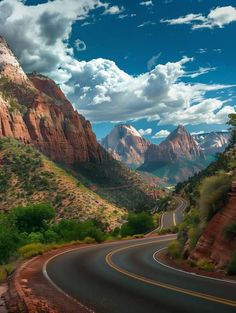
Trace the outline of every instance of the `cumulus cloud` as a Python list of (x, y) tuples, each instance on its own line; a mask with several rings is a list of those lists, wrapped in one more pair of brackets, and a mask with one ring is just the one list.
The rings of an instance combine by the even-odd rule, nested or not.
[(150, 0), (146, 0), (148, 1), (144, 1), (140, 2), (140, 5), (145, 6), (154, 6), (153, 2)]
[(145, 130), (143, 129), (139, 129), (138, 132), (139, 132), (141, 136), (150, 135), (152, 134), (152, 130), (153, 129), (149, 128)]
[[(160, 124), (173, 124), (225, 123), (228, 114), (234, 111), (233, 107), (218, 99), (208, 97), (208, 91), (218, 91), (232, 86), (217, 84), (210, 85), (195, 83), (186, 83), (187, 72), (186, 67), (191, 58), (183, 57), (180, 61), (156, 65), (152, 70), (137, 76), (133, 76), (121, 70), (113, 61), (101, 58), (88, 61), (77, 61), (74, 56), (74, 50), (69, 44), (69, 40), (72, 30), (73, 23), (78, 20), (84, 21), (93, 9), (100, 8), (106, 10), (112, 7), (108, 4), (104, 4), (99, 0), (70, 0), (70, 6), (67, 5), (67, 0), (56, 0), (36, 5), (26, 5), (25, 1), (15, 0), (2, 0), (0, 4), (0, 33), (5, 36), (26, 71), (37, 71), (47, 75), (59, 83), (76, 108), (89, 119), (94, 122), (111, 121), (124, 121), (142, 119), (155, 120)], [(79, 37), (75, 44), (75, 49), (84, 49)]]
[[(73, 23), (77, 20), (84, 20), (88, 15), (90, 11), (99, 7), (104, 6), (99, 0), (70, 0), (70, 5), (64, 0), (60, 0), (50, 1), (42, 4), (34, 5), (26, 5), (24, 1), (16, 0), (4, 0), (0, 2), (0, 34), (5, 37), (15, 53), (18, 57), (25, 71), (30, 72), (34, 70), (46, 74), (50, 74), (50, 76), (58, 81), (64, 81), (70, 77), (70, 73), (66, 70), (65, 65), (74, 61), (73, 54), (73, 49), (69, 46), (68, 42), (72, 29)], [(83, 50), (85, 49), (85, 44), (78, 39), (76, 47)]]
[(159, 64), (152, 70), (138, 76), (132, 76), (121, 70), (113, 61), (100, 58), (86, 62), (75, 62), (68, 67), (72, 77), (66, 83), (64, 90), (75, 106), (81, 113), (94, 122), (105, 121), (120, 121), (135, 120), (143, 118), (150, 120), (156, 120), (161, 124), (181, 124), (220, 123), (224, 123), (227, 119), (227, 113), (234, 111), (233, 107), (227, 106), (223, 101), (213, 98), (207, 98), (207, 92), (221, 90), (232, 87), (232, 85), (189, 83), (181, 82), (181, 78), (187, 75), (186, 69), (187, 63), (191, 61), (191, 58), (184, 57), (176, 62), (169, 62), (165, 64)]
[(158, 132), (152, 137), (154, 139), (165, 138), (171, 133), (167, 130), (161, 130)]
[(122, 7), (124, 6), (120, 7), (116, 5), (112, 6), (109, 7), (108, 5), (105, 5), (106, 9), (103, 14), (108, 15), (115, 15), (120, 14), (124, 11), (124, 7)]
[(222, 7), (217, 7), (211, 10), (208, 15), (204, 15), (200, 13), (199, 14), (195, 14), (191, 13), (184, 16), (173, 19), (162, 19), (161, 22), (166, 23), (170, 25), (179, 25), (184, 24), (191, 25), (193, 30), (198, 29), (207, 28), (211, 29), (216, 28), (223, 28), (224, 26), (236, 21), (236, 8), (232, 6), (226, 6)]

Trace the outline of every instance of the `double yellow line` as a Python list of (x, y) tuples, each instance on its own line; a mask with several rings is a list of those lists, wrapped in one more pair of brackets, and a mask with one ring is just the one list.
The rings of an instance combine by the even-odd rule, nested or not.
[(158, 241), (153, 241), (146, 243), (142, 243), (131, 245), (124, 247), (116, 249), (107, 254), (105, 259), (107, 264), (112, 268), (120, 273), (132, 278), (146, 283), (152, 285), (159, 287), (176, 292), (206, 300), (215, 302), (233, 307), (236, 307), (236, 301), (234, 301), (205, 294), (178, 287), (168, 284), (163, 283), (159, 281), (153, 280), (137, 274), (128, 271), (118, 266), (112, 261), (112, 257), (116, 254), (122, 251), (128, 250), (128, 249), (136, 247), (154, 243), (165, 242), (166, 240), (167, 239)]

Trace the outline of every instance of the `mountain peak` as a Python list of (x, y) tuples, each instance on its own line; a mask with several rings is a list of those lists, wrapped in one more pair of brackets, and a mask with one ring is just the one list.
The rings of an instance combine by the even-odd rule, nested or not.
[(128, 124), (117, 124), (112, 130), (101, 142), (104, 148), (116, 159), (128, 164), (135, 164), (140, 165), (143, 161), (145, 152), (150, 144), (147, 140), (143, 138), (137, 130), (132, 126)]
[(27, 76), (24, 72), (19, 63), (16, 57), (12, 51), (11, 50), (6, 41), (3, 37), (0, 36), (0, 78), (4, 77), (16, 83), (21, 84), (25, 83), (25, 82), (29, 81)]
[(172, 131), (166, 139), (167, 141), (171, 141), (176, 139), (177, 138), (184, 136), (191, 136), (187, 131), (185, 127), (182, 125), (178, 125), (178, 127)]

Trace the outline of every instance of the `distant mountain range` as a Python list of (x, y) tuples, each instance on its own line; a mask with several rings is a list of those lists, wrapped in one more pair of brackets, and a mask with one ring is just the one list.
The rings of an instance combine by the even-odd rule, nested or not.
[(115, 158), (129, 165), (139, 165), (138, 170), (141, 171), (149, 172), (167, 180), (168, 182), (173, 183), (184, 180), (195, 173), (205, 168), (213, 159), (215, 154), (219, 152), (223, 152), (229, 141), (230, 137), (230, 133), (226, 132), (214, 132), (206, 134), (196, 135), (192, 135), (185, 130), (184, 126), (180, 125), (159, 145), (151, 143), (141, 136), (135, 128), (129, 125), (123, 124), (115, 127), (101, 142), (104, 148)]
[(200, 134), (196, 135), (192, 135), (192, 136), (202, 149), (206, 155), (215, 155), (216, 153), (220, 153), (224, 152), (225, 149), (229, 143), (230, 137), (230, 132), (211, 132), (209, 133)]

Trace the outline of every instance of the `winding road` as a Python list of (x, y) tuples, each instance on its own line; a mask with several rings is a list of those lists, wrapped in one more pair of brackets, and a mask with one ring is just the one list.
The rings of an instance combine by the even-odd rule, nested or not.
[(157, 261), (157, 251), (167, 246), (168, 242), (174, 239), (176, 235), (167, 235), (163, 236), (87, 246), (51, 258), (44, 266), (44, 274), (55, 286), (68, 295), (98, 313), (196, 313), (236, 313), (236, 284), (229, 282), (210, 279), (182, 272), (165, 266)]

